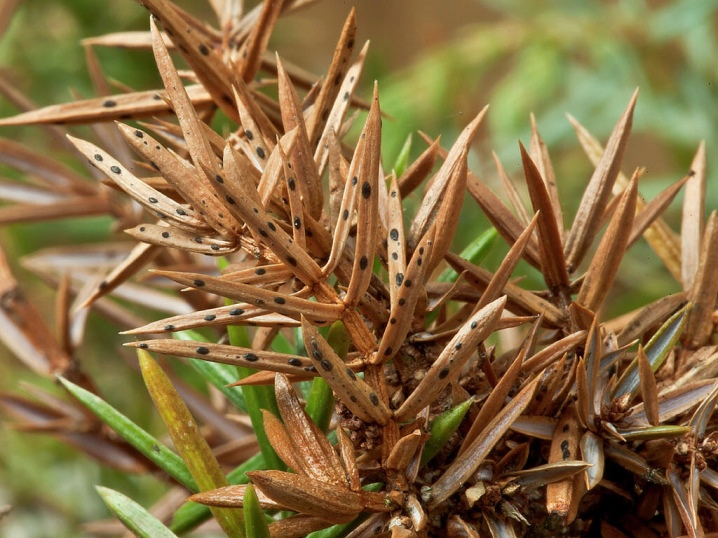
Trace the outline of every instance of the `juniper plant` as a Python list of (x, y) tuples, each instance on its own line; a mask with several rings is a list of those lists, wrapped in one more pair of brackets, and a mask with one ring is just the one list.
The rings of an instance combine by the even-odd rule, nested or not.
[[(487, 111), (482, 109), (449, 149), (432, 139), (417, 159), (386, 171), (381, 153), (382, 114), (377, 83), (368, 102), (355, 95), (368, 47), (356, 52), (356, 13), (348, 15), (326, 75), (317, 81), (266, 50), (276, 19), (308, 1), (267, 1), (248, 13), (216, 7), (220, 29), (210, 28), (166, 0), (144, 0), (151, 16), (149, 33), (100, 36), (92, 44), (152, 49), (164, 88), (110, 95), (98, 63), (89, 64), (101, 97), (29, 111), (0, 121), (1, 125), (93, 125), (96, 142), (68, 135), (69, 142), (97, 182), (10, 140), (0, 140), (0, 158), (37, 180), (8, 189), (19, 203), (0, 208), (2, 223), (110, 214), (131, 239), (118, 244), (55, 248), (35, 254), (24, 264), (56, 287), (59, 335), (52, 335), (2, 259), (0, 326), (4, 342), (34, 371), (56, 377), (69, 394), (63, 401), (34, 388), (37, 400), (2, 394), (2, 406), (21, 428), (49, 433), (113, 467), (129, 472), (159, 471), (190, 503), (147, 510), (119, 493), (99, 487), (102, 498), (125, 526), (140, 536), (179, 536), (211, 517), (227, 536), (503, 536), (569, 534), (701, 536), (717, 530), (718, 447), (713, 412), (718, 395), (714, 320), (718, 281), (718, 239), (715, 211), (704, 224), (705, 150), (701, 144), (689, 172), (649, 202), (639, 196), (640, 168), (627, 177), (621, 168), (638, 94), (632, 95), (605, 148), (573, 118), (580, 143), (595, 166), (571, 225), (566, 227), (551, 160), (534, 121), (530, 146), (518, 148), (532, 207), (526, 208), (499, 161), (496, 165), (512, 210), (466, 165), (471, 142)], [(134, 337), (143, 378), (175, 451), (105, 402), (98, 384), (74, 358), (89, 308), (98, 311)], [(683, 289), (613, 320), (605, 316), (607, 300), (627, 249), (644, 237)], [(450, 251), (466, 192), (494, 226), (461, 255)], [(210, 399), (181, 382), (172, 370), (177, 361), (187, 362), (210, 388)], [(540, 272), (546, 287), (530, 291), (511, 279), (521, 259)], [(685, 191), (680, 236), (660, 216), (682, 187)], [(498, 235), (510, 248), (495, 273), (480, 264)], [(363, 109), (368, 112), (355, 145), (345, 136)], [(414, 191), (422, 196), (417, 212), (407, 215), (401, 202)], [(209, 126), (222, 113), (234, 127), (221, 134)], [(139, 305), (165, 312), (161, 319), (145, 319)], [(190, 69), (177, 70), (172, 52), (181, 56)], [(493, 337), (500, 330), (514, 335), (513, 344)], [(264, 89), (276, 85), (276, 100)]]

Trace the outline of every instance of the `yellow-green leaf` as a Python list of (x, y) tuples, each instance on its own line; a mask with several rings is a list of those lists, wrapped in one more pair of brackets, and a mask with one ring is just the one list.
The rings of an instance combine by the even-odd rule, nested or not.
[[(146, 351), (138, 350), (139, 363), (146, 386), (175, 446), (191, 473), (201, 492), (229, 485), (226, 478), (194, 419), (169, 379), (162, 369)], [(227, 535), (245, 537), (242, 513), (235, 510), (214, 508), (212, 513)]]

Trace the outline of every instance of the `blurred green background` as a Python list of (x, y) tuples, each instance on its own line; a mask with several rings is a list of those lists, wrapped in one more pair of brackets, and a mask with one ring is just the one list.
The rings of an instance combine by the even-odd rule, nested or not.
[[(636, 86), (641, 88), (632, 137), (622, 169), (629, 174), (638, 165), (648, 168), (639, 190), (648, 199), (685, 174), (700, 140), (707, 140), (709, 166), (707, 209), (718, 207), (718, 190), (714, 188), (718, 152), (714, 150), (718, 128), (717, 0), (649, 1), (634, 0), (588, 1), (455, 0), (449, 3), (423, 0), (362, 0), (356, 3), (361, 41), (372, 40), (362, 95), (368, 98), (372, 82), (378, 79), (382, 109), (394, 119), (384, 122), (384, 165), (388, 171), (407, 135), (419, 129), (450, 144), (468, 121), (487, 103), (491, 104), (489, 115), (474, 145), (471, 168), (500, 193), (490, 151), (496, 150), (512, 178), (521, 179), (517, 141), (529, 142), (529, 112), (533, 112), (552, 156), (568, 225), (593, 168), (579, 148), (564, 114), (568, 111), (604, 142)], [(150, 477), (123, 477), (102, 469), (46, 437), (18, 434), (2, 422), (0, 432), (0, 505), (15, 504), (15, 510), (0, 522), (0, 538), (80, 536), (80, 523), (109, 515), (91, 486), (98, 483), (120, 490), (147, 506), (161, 493), (163, 487)], [(26, 0), (19, 3), (0, 40), (0, 66), (17, 87), (42, 106), (71, 100), (70, 88), (88, 97), (92, 92), (80, 39), (110, 32), (147, 29), (148, 14), (132, 0)], [(281, 21), (271, 44), (282, 56), (319, 75), (326, 69), (350, 2), (324, 0)], [(90, 342), (79, 358), (97, 375), (111, 402), (143, 425), (153, 421), (145, 391), (119, 358), (117, 330), (93, 319)], [(0, 240), (13, 258), (48, 245), (103, 239), (111, 223), (101, 219), (61, 224), (16, 226), (0, 231)], [(622, 267), (623, 277), (616, 292), (631, 291), (615, 308), (622, 312), (679, 289), (650, 250), (640, 241)], [(108, 76), (138, 89), (155, 88), (159, 81), (150, 53), (95, 49)], [(0, 349), (0, 389), (15, 391), (20, 380), (52, 385), (26, 372), (4, 349)], [(476, 205), (467, 198), (455, 247), (459, 249), (487, 226)], [(73, 164), (72, 157), (61, 155), (37, 128), (0, 130), (0, 136), (19, 140)], [(23, 273), (31, 298), (39, 304), (51, 304), (52, 292)], [(204, 2), (178, 2), (208, 22), (215, 23), (212, 14)], [(678, 231), (680, 195), (666, 218)], [(0, 101), (0, 116), (16, 113), (9, 104)], [(425, 146), (415, 134), (412, 152), (416, 155)], [(500, 247), (488, 265), (496, 264), (505, 250)]]

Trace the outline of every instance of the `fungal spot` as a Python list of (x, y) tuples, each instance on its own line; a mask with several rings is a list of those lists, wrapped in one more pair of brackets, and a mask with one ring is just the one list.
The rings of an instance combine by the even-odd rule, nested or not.
[(275, 297), (274, 300), (275, 303), (281, 305), (287, 304), (285, 298), (281, 297)]
[(401, 286), (402, 283), (404, 278), (404, 274), (402, 273), (397, 273), (395, 279), (396, 277), (396, 284), (397, 286)]
[(211, 249), (215, 251), (221, 250), (219, 249), (221, 248), (217, 245), (214, 244), (210, 246)]
[(229, 315), (232, 316), (238, 316), (244, 313), (244, 310), (240, 308), (234, 308), (229, 311)]
[(459, 342), (455, 344), (455, 349), (457, 350), (461, 349), (462, 345), (462, 342)]
[(312, 365), (311, 366), (305, 367), (303, 369), (304, 371), (311, 372), (316, 372), (316, 368)]
[(352, 381), (356, 381), (356, 379), (357, 379), (355, 374), (350, 368), (346, 368), (346, 372), (349, 377), (350, 377)]
[(231, 205), (235, 205), (236, 203), (234, 199), (230, 196), (229, 195), (225, 195), (225, 200)]
[(313, 232), (311, 230), (307, 229), (305, 233), (307, 237), (313, 237)]
[[(354, 39), (350, 39), (347, 43), (347, 47), (348, 49), (352, 49), (354, 46)], [(352, 77), (352, 81), (353, 79), (355, 77)]]
[(298, 217), (294, 217), (293, 222), (294, 226), (296, 229), (300, 229), (301, 227), (301, 219)]
[(390, 324), (393, 325), (397, 323), (397, 319), (395, 318), (391, 318), (390, 320)]
[(404, 283), (405, 287), (411, 287), (412, 283), (412, 281), (411, 279), (407, 279)]
[(349, 212), (346, 208), (343, 212), (342, 217), (344, 221), (348, 220), (349, 214)]
[(121, 173), (121, 169), (118, 166), (114, 165), (110, 167), (110, 169), (111, 171), (116, 174), (120, 174)]
[(261, 159), (265, 159), (266, 156), (264, 151), (261, 147), (257, 147), (256, 149), (256, 153), (259, 158)]
[(103, 157), (101, 155), (97, 154), (96, 154), (93, 156), (96, 161), (101, 162), (103, 161)]
[(439, 377), (439, 379), (443, 379), (447, 377), (450, 372), (451, 371), (447, 368), (442, 368), (444, 369), (441, 369), (438, 375)]
[(154, 99), (152, 100), (162, 100), (162, 99), (161, 95), (157, 94), (154, 94), (152, 98)]
[(287, 256), (287, 262), (291, 265), (296, 267), (298, 265), (297, 261), (294, 257), (290, 256)]
[(420, 257), (417, 261), (417, 266), (421, 266), (423, 262), (423, 258)]
[(104, 107), (107, 108), (111, 108), (116, 106), (117, 105), (116, 101), (112, 100), (107, 100), (102, 103), (103, 108)]
[(292, 358), (288, 360), (288, 364), (292, 365), (293, 366), (301, 366), (302, 362), (299, 358)]
[(139, 343), (139, 348), (144, 349), (148, 349), (149, 347), (147, 343), (141, 343), (140, 345)]
[(255, 302), (256, 305), (261, 306), (265, 304), (265, 301), (262, 299), (256, 299)]
[(288, 180), (288, 186), (290, 190), (294, 191), (296, 187), (295, 179), (290, 177)]
[(138, 229), (142, 232), (144, 232), (146, 228), (143, 226), (142, 226)]
[(420, 255), (423, 255), (424, 253), (424, 247), (420, 247), (419, 252)]
[(268, 224), (267, 225), (270, 230), (274, 232), (275, 230), (276, 232), (276, 226), (270, 221), (266, 223)]
[(243, 355), (243, 357), (244, 359), (250, 362), (255, 362), (259, 360), (259, 358), (256, 354), (252, 353), (247, 353)]
[(152, 167), (153, 168), (158, 171), (160, 170), (158, 165), (153, 161), (150, 161), (149, 163)]
[(324, 359), (322, 352), (318, 349), (314, 348), (312, 352), (312, 356), (313, 356), (315, 360), (320, 361)]
[(246, 129), (245, 132), (245, 134), (248, 140), (253, 140), (254, 136), (252, 132), (250, 130)]
[(266, 272), (267, 271), (263, 268), (258, 268), (254, 271), (256, 275), (260, 275), (260, 276), (265, 274)]
[(160, 451), (160, 447), (157, 445), (152, 445), (152, 450), (157, 453), (161, 452)]
[(333, 365), (326, 359), (324, 359), (320, 361), (320, 363), (322, 367), (325, 371), (330, 371), (333, 369)]
[(177, 208), (179, 209), (176, 209), (176, 213), (181, 216), (186, 216), (187, 214), (185, 210), (181, 208)]
[(386, 356), (390, 356), (392, 354), (393, 350), (394, 349), (390, 346), (385, 350), (384, 355)]
[(215, 176), (215, 180), (219, 183), (222, 184), (224, 183), (224, 179), (223, 178), (220, 174), (216, 174)]
[(341, 74), (337, 74), (336, 78), (335, 76), (334, 85), (336, 86), (340, 84), (341, 82)]
[(166, 331), (171, 331), (175, 329), (175, 326), (171, 324), (169, 324), (164, 327), (165, 332)]
[(372, 392), (372, 393), (369, 394), (369, 397), (373, 405), (378, 406), (379, 402), (379, 400), (376, 394)]
[(207, 56), (209, 55), (209, 51), (208, 47), (204, 44), (200, 44), (199, 46), (199, 50), (202, 55)]
[(199, 279), (195, 279), (193, 282), (194, 286), (197, 287), (201, 287), (205, 286), (205, 282), (203, 280)]
[(208, 348), (203, 346), (200, 346), (196, 348), (196, 353), (202, 355), (206, 355), (209, 353), (209, 349)]
[(403, 299), (399, 299), (398, 304), (399, 306), (403, 306), (406, 302), (406, 300), (402, 298)]
[(258, 214), (259, 212), (259, 210), (255, 207), (252, 209), (255, 214)]
[(390, 232), (390, 239), (394, 241), (397, 241), (399, 238), (399, 233), (397, 229), (396, 228), (392, 228)]
[(395, 190), (391, 192), (391, 196), (392, 198), (396, 198), (397, 194), (397, 193)]
[(161, 234), (163, 238), (168, 238), (170, 237), (170, 233), (168, 232), (162, 232), (162, 234)]
[(473, 321), (470, 326), (471, 329), (476, 329), (477, 325), (478, 325), (477, 321)]
[(564, 424), (563, 429), (562, 427), (562, 432), (565, 433), (569, 431), (569, 424)]
[(217, 315), (209, 314), (204, 317), (204, 320), (209, 322), (215, 320)]
[(349, 92), (345, 92), (343, 96), (343, 100), (346, 101), (348, 100), (350, 96)]
[(144, 137), (144, 133), (143, 132), (139, 130), (135, 130), (134, 135), (139, 138), (143, 138)]
[(105, 280), (104, 280), (98, 285), (99, 289), (103, 289), (107, 287), (108, 286), (108, 282)]
[(360, 260), (359, 266), (361, 270), (365, 270), (368, 264), (368, 260), (366, 256), (362, 256)]
[(259, 229), (258, 232), (262, 237), (268, 237), (268, 233), (263, 229)]
[(153, 197), (149, 197), (148, 200), (149, 202), (153, 204), (158, 203), (158, 201), (157, 199)]
[(398, 261), (398, 253), (394, 252), (391, 255), (392, 259), (396, 261), (397, 259)]
[(362, 187), (362, 194), (363, 198), (368, 199), (371, 195), (371, 186), (368, 182), (364, 182), (364, 183)]
[(356, 185), (358, 181), (358, 177), (356, 176), (355, 175), (352, 179), (352, 186), (355, 186)]

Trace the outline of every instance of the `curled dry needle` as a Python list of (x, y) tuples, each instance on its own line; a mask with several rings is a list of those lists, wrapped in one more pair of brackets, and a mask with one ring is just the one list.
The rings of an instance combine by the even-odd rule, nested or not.
[(633, 113), (638, 95), (636, 91), (610, 137), (605, 150), (583, 195), (573, 225), (566, 239), (565, 247), (567, 267), (569, 272), (573, 272), (579, 265), (595, 236), (600, 224), (600, 218), (610, 198), (613, 185), (618, 175), (632, 125)]
[(25, 293), (13, 275), (4, 252), (0, 249), (0, 337), (30, 369), (45, 375), (63, 375), (76, 379), (82, 379), (84, 384), (89, 382), (78, 369), (77, 365), (69, 353), (59, 345), (53, 334), (43, 319), (39, 310), (26, 298)]
[[(428, 536), (445, 531), (452, 536), (515, 536), (540, 528), (565, 533), (653, 529), (674, 536), (714, 531), (716, 477), (715, 400), (716, 217), (703, 221), (706, 188), (705, 145), (700, 146), (688, 174), (646, 204), (640, 196), (637, 172), (629, 181), (621, 171), (637, 97), (634, 93), (604, 149), (575, 121), (578, 138), (595, 166), (570, 229), (566, 229), (553, 163), (532, 116), (530, 149), (518, 148), (532, 209), (523, 206), (514, 186), (507, 190), (514, 212), (467, 166), (471, 142), (487, 111), (484, 107), (450, 148), (433, 141), (397, 176), (383, 172), (378, 84), (366, 105), (355, 96), (368, 47), (355, 54), (356, 12), (349, 12), (324, 80), (315, 79), (266, 49), (278, 18), (308, 1), (265, 2), (242, 15), (239, 2), (212, 2), (222, 27), (217, 31), (166, 0), (144, 0), (153, 17), (148, 32), (99, 37), (87, 46), (118, 46), (152, 51), (164, 86), (160, 90), (133, 91), (34, 110), (15, 95), (24, 112), (0, 125), (108, 122), (96, 131), (100, 144), (69, 137), (84, 163), (111, 191), (47, 157), (1, 139), (0, 160), (35, 178), (35, 184), (0, 181), (0, 196), (17, 205), (0, 208), (0, 223), (109, 213), (136, 243), (115, 253), (103, 250), (112, 262), (79, 264), (82, 251), (43, 252), (25, 264), (58, 288), (58, 338), (53, 337), (5, 267), (0, 332), (13, 351), (38, 372), (72, 375), (77, 365), (71, 357), (79, 338), (69, 335), (87, 316), (70, 312), (72, 300), (122, 322), (130, 335), (165, 335), (196, 328), (220, 340), (228, 329), (238, 345), (162, 337), (127, 344), (142, 349), (142, 363), (156, 397), (172, 393), (171, 402), (157, 403), (162, 413), (182, 407), (145, 352), (187, 358), (215, 386), (234, 382), (232, 366), (257, 369), (241, 385), (274, 384), (279, 416), (258, 407), (269, 443), (292, 472), (263, 469), (248, 473), (257, 490), (256, 498), (243, 486), (228, 486), (209, 452), (203, 437), (231, 439), (236, 432), (222, 416), (226, 402), (198, 400), (178, 384), (195, 409), (203, 410), (205, 429), (185, 427), (166, 415), (181, 455), (204, 484), (194, 501), (224, 508), (246, 505), (248, 519), (262, 520), (261, 509), (297, 512), (268, 526), (272, 535), (301, 536), (331, 526), (337, 535), (364, 512), (370, 515), (354, 535)], [(2, 404), (29, 429), (47, 431), (95, 456), (132, 472), (148, 467), (70, 405), (60, 412), (7, 395)], [(607, 319), (627, 251), (644, 235), (684, 290), (614, 319)], [(451, 252), (466, 191), (510, 247), (495, 272)], [(309, 417), (291, 382), (313, 380), (306, 409), (334, 400), (336, 447)], [(660, 218), (681, 188), (686, 188), (680, 240)], [(530, 290), (513, 277), (521, 259), (541, 272), (546, 290)], [(345, 326), (349, 349), (335, 350), (320, 328), (330, 323)], [(168, 312), (165, 319), (139, 320), (115, 299)], [(348, 111), (357, 105), (370, 110), (355, 145), (345, 135), (355, 119)], [(99, 93), (110, 93), (93, 52), (87, 58)], [(428, 181), (415, 214), (405, 214), (404, 200)], [(229, 532), (241, 533), (240, 519), (222, 510), (215, 512)], [(637, 508), (634, 512), (600, 510), (614, 496)], [(231, 122), (225, 134), (211, 128), (217, 109)], [(148, 266), (154, 271), (142, 286), (130, 281)], [(189, 523), (183, 508), (177, 513), (183, 529), (198, 523), (208, 512)], [(179, 299), (152, 287), (185, 287)], [(268, 76), (276, 79), (276, 101), (265, 90)], [(181, 54), (190, 71), (177, 71), (173, 54)], [(512, 339), (493, 336), (503, 328), (512, 331)], [(498, 174), (505, 183), (510, 179), (497, 160)], [(88, 431), (70, 432), (74, 419)], [(123, 123), (127, 118), (148, 120), (135, 126)], [(130, 163), (129, 148), (142, 162)], [(253, 404), (237, 397), (239, 408)]]
[[(276, 471), (256, 471), (248, 474), (257, 488), (280, 507), (287, 508), (315, 517), (330, 523), (345, 523), (355, 518), (362, 510), (389, 511), (396, 507), (393, 502), (386, 494), (376, 494), (351, 488), (354, 482), (346, 478), (356, 474), (350, 471), (355, 463), (341, 462), (338, 455), (319, 429), (305, 413), (293, 389), (286, 378), (279, 373), (275, 387), (283, 425), (275, 418), (269, 420), (267, 433), (280, 456), (295, 473)], [(230, 486), (192, 496), (190, 500), (214, 506), (242, 506), (246, 486)]]
[(526, 181), (534, 210), (538, 212), (537, 225), (537, 233), (539, 241), (539, 253), (541, 261), (542, 272), (550, 294), (561, 297), (561, 301), (565, 302), (569, 284), (566, 264), (561, 247), (561, 235), (548, 191), (545, 182), (536, 166), (521, 143), (520, 150)]
[[(681, 253), (675, 234), (660, 217), (644, 232), (644, 236), (651, 247), (658, 255), (675, 278), (680, 280), (680, 266), (679, 257)], [(592, 163), (596, 165), (602, 157), (604, 151), (599, 141), (592, 136), (590, 132), (569, 114), (568, 119), (576, 131), (578, 139)], [(620, 172), (616, 181), (616, 186), (625, 186), (629, 180)], [(700, 147), (691, 169), (700, 171)], [(642, 207), (643, 203), (639, 198), (637, 202), (637, 207)], [(698, 220), (703, 218), (702, 213)]]
[(494, 328), (503, 310), (506, 300), (503, 296), (480, 310), (466, 322), (435, 360), (417, 387), (396, 412), (396, 419), (405, 420), (417, 414), (424, 406), (429, 405), (452, 380), (457, 372), (473, 354), (478, 344), (487, 338)]
[(339, 358), (329, 345), (319, 334), (316, 329), (304, 317), (302, 325), (307, 352), (313, 363), (315, 369), (327, 382), (332, 388), (337, 396), (359, 417), (363, 420), (385, 425), (390, 416), (390, 411), (372, 388), (363, 380), (357, 377), (355, 373)]

